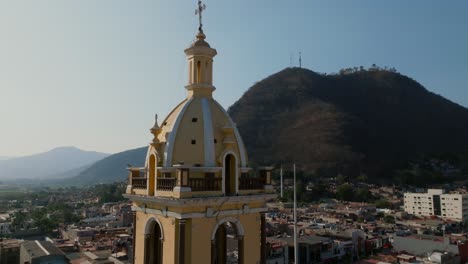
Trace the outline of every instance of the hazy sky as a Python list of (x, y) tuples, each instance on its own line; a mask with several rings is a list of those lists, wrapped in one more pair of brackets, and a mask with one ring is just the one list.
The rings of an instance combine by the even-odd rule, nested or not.
[[(154, 113), (158, 113), (162, 119), (185, 96), (186, 62), (183, 51), (194, 38), (197, 29), (196, 0), (0, 0), (0, 156), (19, 156), (45, 151), (58, 146), (76, 146), (83, 149), (107, 152), (116, 152), (145, 145), (152, 139), (148, 129), (152, 126)], [(468, 106), (468, 1), (401, 0), (397, 1), (335, 1), (217, 0), (206, 0), (207, 9), (204, 18), (204, 27), (208, 42), (219, 51), (214, 66), (215, 98), (226, 108), (236, 101), (252, 84), (290, 65), (290, 55), (294, 54), (295, 65), (298, 51), (303, 51), (303, 66), (318, 72), (337, 72), (340, 68), (374, 64), (393, 67), (423, 84), (426, 88), (464, 106)]]

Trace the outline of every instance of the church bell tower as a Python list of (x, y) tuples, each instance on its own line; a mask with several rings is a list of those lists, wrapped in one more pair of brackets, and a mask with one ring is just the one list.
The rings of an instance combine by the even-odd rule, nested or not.
[(188, 62), (188, 71), (187, 97), (169, 113), (167, 117), (159, 124), (157, 116), (154, 125), (150, 130), (153, 139), (149, 145), (144, 167), (140, 168), (130, 167), (126, 196), (133, 202), (134, 220), (134, 264), (161, 264), (235, 263), (248, 264), (264, 263), (265, 259), (264, 213), (266, 201), (276, 197), (271, 185), (271, 175), (272, 167), (260, 167), (253, 169), (249, 167), (246, 150), (235, 124), (221, 105), (213, 99), (213, 59), (217, 53), (206, 41), (201, 22), (201, 15), (204, 7), (199, 0), (198, 12), (200, 24), (195, 41), (185, 51)]

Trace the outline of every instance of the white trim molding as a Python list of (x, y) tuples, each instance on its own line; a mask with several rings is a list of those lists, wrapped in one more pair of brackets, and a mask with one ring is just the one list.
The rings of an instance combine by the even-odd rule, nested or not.
[[(144, 233), (146, 235), (150, 234), (151, 230), (151, 225), (154, 221), (155, 222), (159, 225), (161, 235), (160, 239), (163, 240), (164, 238), (163, 226), (162, 225), (158, 218), (154, 216), (152, 216), (146, 221)], [(137, 211), (136, 209), (135, 211)]]
[(181, 207), (206, 206), (218, 206), (222, 204), (236, 204), (240, 202), (244, 203), (256, 201), (261, 202), (266, 202), (272, 199), (277, 198), (277, 194), (267, 193), (262, 193), (260, 194), (256, 194), (233, 196), (224, 196), (202, 197), (193, 197), (189, 198), (177, 199), (166, 197), (151, 196), (135, 194), (123, 194), (124, 197), (134, 202), (139, 203), (163, 204), (168, 206)]
[(232, 127), (233, 128), (240, 154), (241, 167), (246, 167), (247, 165), (247, 156), (244, 144), (240, 135), (237, 129), (236, 125), (231, 118), (224, 108), (215, 100), (214, 101), (217, 105), (223, 112), (227, 117)]
[(219, 227), (223, 224), (229, 222), (235, 225), (236, 227), (237, 232), (237, 236), (244, 236), (244, 230), (242, 224), (241, 224), (239, 219), (231, 217), (228, 217), (224, 218), (219, 221), (218, 222), (213, 229), (211, 237), (211, 240), (215, 240), (216, 233)]
[(165, 217), (171, 217), (177, 219), (186, 219), (203, 218), (207, 218), (228, 216), (236, 216), (244, 214), (248, 214), (259, 213), (268, 211), (268, 208), (264, 207), (258, 208), (249, 208), (248, 210), (242, 209), (235, 210), (213, 211), (210, 217), (207, 212), (199, 213), (182, 213), (184, 214), (169, 211), (165, 211), (156, 209), (144, 208), (136, 206), (132, 206), (132, 210), (138, 212), (142, 212), (146, 214), (150, 214), (157, 215)]

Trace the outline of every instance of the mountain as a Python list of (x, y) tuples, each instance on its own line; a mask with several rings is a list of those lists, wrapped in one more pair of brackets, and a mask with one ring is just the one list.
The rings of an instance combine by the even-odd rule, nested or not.
[(84, 151), (74, 147), (59, 147), (46, 152), (29, 156), (12, 158), (5, 160), (0, 160), (0, 180), (31, 179), (37, 180), (50, 178), (63, 177), (69, 175), (67, 172), (73, 173), (80, 168), (91, 164), (109, 155), (109, 154), (102, 153), (91, 151)]
[[(309, 70), (300, 68), (287, 68), (260, 81), (253, 86), (235, 103), (227, 110), (236, 123), (248, 151), (250, 165), (276, 165), (297, 163), (302, 171), (315, 172), (321, 176), (334, 176), (341, 174), (348, 176), (356, 176), (363, 173), (373, 180), (391, 179), (395, 172), (424, 157), (448, 157), (459, 166), (468, 166), (468, 113), (467, 109), (429, 91), (412, 79), (393, 70), (386, 70), (375, 67), (369, 69), (351, 70), (347, 69), (339, 74), (319, 74)], [(65, 180), (67, 184), (92, 184), (126, 180), (128, 163), (134, 166), (143, 166), (147, 147), (143, 147), (115, 154), (96, 162), (76, 176)]]
[(351, 176), (363, 173), (368, 174), (369, 178), (382, 179), (393, 175), (395, 169), (404, 168), (411, 161), (417, 160), (422, 157), (454, 157), (455, 162), (468, 155), (468, 109), (465, 108), (429, 91), (412, 79), (394, 71), (374, 67), (369, 69), (347, 69), (338, 74), (327, 75), (300, 68), (287, 68), (262, 80), (249, 89), (242, 97), (229, 108), (228, 112), (236, 123), (248, 151), (250, 161), (254, 164), (290, 164), (295, 161), (305, 170), (335, 176), (340, 173)]
[(128, 171), (126, 169), (129, 164), (135, 167), (140, 167), (144, 165), (147, 149), (147, 147), (144, 147), (122, 152), (111, 155), (91, 165), (91, 166), (84, 170), (76, 176), (65, 180), (64, 182), (69, 185), (89, 185), (101, 183), (108, 183), (118, 181), (124, 181), (128, 175)]

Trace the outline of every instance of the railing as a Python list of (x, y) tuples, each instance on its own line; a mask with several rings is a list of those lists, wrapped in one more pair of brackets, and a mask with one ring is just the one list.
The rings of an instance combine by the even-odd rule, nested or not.
[(176, 179), (174, 178), (157, 178), (157, 190), (164, 191), (173, 191), (173, 189), (176, 185)]
[(145, 177), (134, 177), (133, 179), (132, 177), (132, 182), (133, 188), (138, 189), (146, 189), (147, 187), (147, 178)]
[(189, 187), (190, 185), (192, 191), (221, 191), (222, 178), (190, 178), (189, 181)]
[(240, 181), (239, 190), (248, 190), (263, 189), (266, 183), (264, 178), (242, 178), (241, 176)]

